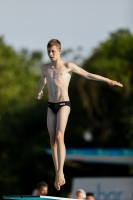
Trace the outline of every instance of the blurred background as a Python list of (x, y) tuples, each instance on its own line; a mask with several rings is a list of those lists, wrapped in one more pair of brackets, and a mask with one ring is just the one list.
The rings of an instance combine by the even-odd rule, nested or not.
[[(76, 177), (79, 177), (78, 182), (84, 178), (97, 178), (113, 177), (117, 179), (120, 186), (120, 178), (133, 178), (133, 172), (133, 102), (133, 5), (133, 0), (114, 0), (110, 1), (104, 0), (70, 0), (66, 1), (40, 0), (31, 0), (25, 1), (15, 0), (9, 1), (1, 0), (0, 3), (0, 200), (5, 195), (31, 195), (38, 182), (45, 181), (49, 184), (49, 196), (69, 197), (73, 189), (80, 189), (73, 185)], [(44, 88), (44, 98), (38, 102), (35, 98), (38, 81), (40, 77), (42, 64), (49, 62), (46, 47), (49, 40), (55, 38), (62, 42), (62, 59), (68, 61), (74, 62), (87, 71), (116, 80), (124, 85), (124, 88), (112, 87), (104, 83), (90, 81), (73, 73), (69, 88), (69, 92), (72, 108), (65, 134), (65, 142), (67, 149), (75, 149), (76, 160), (68, 156), (65, 163), (64, 171), (66, 179), (66, 183), (59, 192), (53, 187), (54, 179), (54, 168), (51, 154), (44, 150), (50, 148), (49, 137), (46, 124), (47, 106), (47, 87)], [(79, 159), (79, 150), (84, 150), (87, 155), (88, 151), (90, 156), (99, 149), (105, 150), (117, 150), (115, 155), (120, 151), (126, 150), (127, 154), (122, 153), (123, 159), (125, 155), (130, 156), (130, 162), (111, 162), (110, 158), (105, 162), (95, 159), (91, 160), (87, 158), (83, 159)], [(91, 188), (88, 182), (88, 189), (85, 189), (81, 181), (81, 188), (89, 191)], [(115, 196), (107, 200), (118, 200)]]

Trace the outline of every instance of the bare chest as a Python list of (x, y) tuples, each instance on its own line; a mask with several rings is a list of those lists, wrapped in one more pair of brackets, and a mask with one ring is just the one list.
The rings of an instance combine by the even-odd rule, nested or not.
[(67, 81), (65, 80), (70, 79), (71, 75), (68, 69), (67, 69), (63, 67), (59, 68), (51, 68), (46, 70), (45, 73), (47, 80), (51, 80), (49, 79), (53, 80), (62, 81)]

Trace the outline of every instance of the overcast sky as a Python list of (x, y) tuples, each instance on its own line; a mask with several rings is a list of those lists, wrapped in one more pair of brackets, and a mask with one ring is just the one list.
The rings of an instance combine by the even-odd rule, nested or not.
[(0, 0), (0, 36), (4, 36), (6, 43), (13, 46), (17, 50), (23, 48), (27, 48), (32, 51), (37, 50), (41, 50), (45, 55), (44, 57), (46, 61), (48, 58), (46, 54), (46, 45), (50, 39), (55, 38), (61, 41), (63, 49), (71, 48), (75, 50), (79, 46), (83, 47), (83, 53), (85, 57), (89, 55), (92, 51), (100, 42), (105, 41), (108, 37), (110, 32), (113, 32), (121, 28), (125, 28), (130, 30), (133, 34), (133, 0)]

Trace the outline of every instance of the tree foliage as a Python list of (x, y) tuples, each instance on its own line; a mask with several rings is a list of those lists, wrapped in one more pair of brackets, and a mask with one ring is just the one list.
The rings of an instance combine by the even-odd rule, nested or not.
[(98, 74), (105, 77), (115, 80), (122, 83), (125, 86), (122, 88), (115, 86), (110, 86), (104, 83), (91, 81), (79, 77), (78, 82), (78, 92), (80, 95), (82, 105), (85, 110), (84, 120), (86, 123), (85, 127), (91, 130), (94, 137), (93, 145), (101, 147), (133, 147), (132, 115), (133, 111), (132, 105), (133, 87), (133, 56), (133, 37), (128, 30), (119, 30), (116, 32), (111, 34), (108, 40), (100, 44), (98, 48), (94, 50), (92, 56), (83, 63), (83, 68), (91, 73)]

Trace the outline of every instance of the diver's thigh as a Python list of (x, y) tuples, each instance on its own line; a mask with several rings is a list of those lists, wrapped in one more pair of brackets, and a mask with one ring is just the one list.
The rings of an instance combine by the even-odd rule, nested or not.
[(56, 130), (56, 116), (49, 107), (47, 113), (47, 123), (48, 131), (50, 135), (53, 134), (55, 134)]
[(62, 106), (59, 110), (57, 114), (56, 130), (56, 131), (60, 131), (64, 133), (68, 120), (68, 119), (70, 112), (70, 107), (68, 106)]

